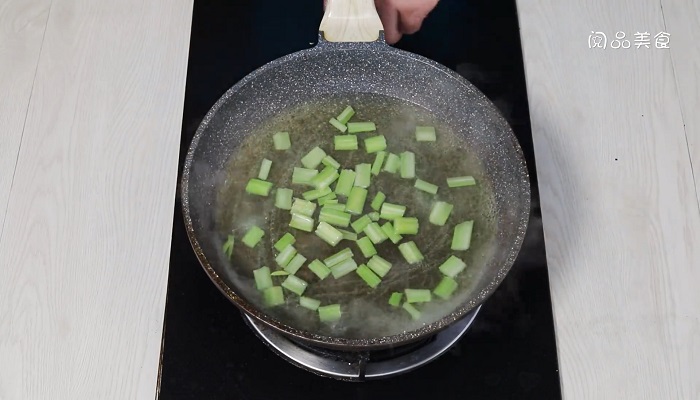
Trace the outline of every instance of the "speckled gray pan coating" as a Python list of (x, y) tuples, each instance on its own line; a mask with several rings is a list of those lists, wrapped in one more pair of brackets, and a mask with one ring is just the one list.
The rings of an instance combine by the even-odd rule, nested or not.
[[(190, 241), (199, 260), (209, 277), (226, 296), (244, 311), (283, 333), (317, 345), (348, 350), (364, 350), (382, 348), (409, 342), (441, 330), (481, 304), (496, 289), (511, 267), (518, 253), (525, 234), (530, 204), (529, 180), (522, 152), (508, 124), (489, 100), (471, 84), (452, 71), (426, 58), (390, 47), (381, 40), (370, 43), (328, 43), (320, 36), (318, 46), (280, 58), (269, 63), (245, 77), (222, 96), (201, 122), (187, 154), (182, 181), (183, 212)], [(257, 127), (286, 109), (327, 96), (336, 96), (344, 94), (368, 93), (398, 98), (426, 109), (451, 129), (481, 161), (484, 176), (493, 193), (496, 249), (479, 281), (468, 296), (447, 315), (437, 320), (394, 335), (368, 338), (339, 337), (292, 327), (256, 306), (232, 280), (225, 270), (226, 262), (220, 255), (220, 239), (215, 241), (217, 194), (225, 178), (223, 172), (232, 153)]]

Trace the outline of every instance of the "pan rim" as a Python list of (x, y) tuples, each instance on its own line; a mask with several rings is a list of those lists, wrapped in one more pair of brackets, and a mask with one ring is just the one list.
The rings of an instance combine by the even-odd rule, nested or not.
[(487, 102), (505, 122), (504, 117), (485, 95), (469, 82), (454, 71), (428, 58), (392, 47), (380, 41), (367, 43), (330, 43), (320, 38), (318, 45), (311, 48), (292, 53), (272, 61), (258, 68), (239, 81), (226, 91), (209, 110), (200, 123), (187, 151), (181, 181), (182, 212), (189, 241), (201, 266), (220, 292), (241, 310), (267, 325), (285, 334), (312, 344), (328, 348), (346, 349), (349, 347), (366, 350), (377, 349), (399, 344), (408, 343), (438, 332), (460, 319), (481, 305), (498, 288), (513, 265), (523, 243), (530, 215), (531, 191), (528, 172), (523, 152), (509, 124), (505, 124), (508, 128), (503, 145), (512, 146), (516, 156), (514, 168), (521, 170), (520, 181), (517, 186), (519, 197), (516, 220), (517, 228), (514, 241), (507, 250), (507, 256), (492, 280), (469, 300), (438, 320), (424, 325), (414, 330), (387, 336), (368, 338), (348, 338), (320, 335), (306, 330), (295, 328), (262, 311), (226, 284), (209, 262), (199, 242), (191, 217), (189, 193), (190, 174), (199, 142), (211, 120), (231, 96), (250, 81), (272, 69), (299, 58), (317, 56), (322, 52), (337, 51), (384, 51), (422, 63), (443, 73), (447, 78), (473, 92)]

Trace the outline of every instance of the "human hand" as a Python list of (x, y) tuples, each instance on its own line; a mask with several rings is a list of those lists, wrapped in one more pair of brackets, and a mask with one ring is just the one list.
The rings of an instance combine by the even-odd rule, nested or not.
[[(394, 44), (405, 34), (413, 34), (419, 30), (423, 21), (437, 4), (439, 0), (375, 0), (376, 9), (381, 19), (384, 28), (385, 36), (385, 40), (390, 44)], [(328, 1), (324, 0), (324, 7)]]
[(375, 4), (378, 12), (383, 23), (386, 41), (390, 44), (394, 44), (401, 38), (403, 34), (413, 34), (419, 30), (423, 21), (438, 3), (438, 0), (375, 0)]

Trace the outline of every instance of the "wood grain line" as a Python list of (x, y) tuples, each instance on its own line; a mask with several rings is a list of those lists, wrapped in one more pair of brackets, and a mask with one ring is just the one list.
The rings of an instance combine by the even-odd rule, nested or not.
[(2, 238), (9, 199), (30, 100), (51, 4), (50, 0), (9, 0), (0, 4), (0, 78), (0, 128), (0, 189), (0, 242)]

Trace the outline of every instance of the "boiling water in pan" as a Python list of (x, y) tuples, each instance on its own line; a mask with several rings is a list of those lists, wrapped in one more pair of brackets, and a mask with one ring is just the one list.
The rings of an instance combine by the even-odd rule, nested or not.
[[(371, 338), (398, 334), (438, 320), (450, 313), (469, 297), (495, 247), (494, 240), (496, 232), (493, 195), (480, 163), (456, 134), (455, 129), (432, 118), (428, 110), (395, 98), (366, 94), (326, 98), (283, 113), (263, 124), (235, 150), (226, 168), (226, 179), (220, 188), (217, 200), (217, 234), (222, 238), (232, 231), (238, 239), (254, 224), (265, 230), (265, 238), (252, 250), (238, 241), (225, 278), (234, 290), (282, 322), (293, 327), (329, 336), (351, 338)], [(343, 315), (340, 321), (330, 324), (319, 322), (317, 314), (298, 305), (298, 296), (286, 291), (286, 305), (265, 310), (261, 296), (254, 288), (252, 270), (265, 265), (276, 271), (274, 243), (286, 232), (290, 232), (298, 239), (294, 247), (309, 260), (323, 259), (348, 246), (352, 249), (358, 265), (367, 262), (355, 243), (344, 240), (333, 248), (314, 234), (289, 229), (290, 212), (274, 208), (274, 192), (267, 198), (245, 194), (245, 186), (250, 177), (257, 177), (261, 160), (266, 157), (274, 162), (268, 179), (277, 187), (293, 188), (295, 198), (311, 188), (291, 184), (292, 169), (308, 151), (317, 146), (333, 156), (345, 168), (353, 169), (356, 164), (373, 162), (375, 155), (365, 153), (362, 138), (378, 134), (385, 135), (388, 145), (387, 151), (397, 154), (408, 149), (416, 154), (416, 176), (440, 187), (436, 196), (413, 188), (414, 180), (401, 179), (399, 174), (380, 173), (378, 177), (373, 176), (364, 212), (371, 212), (369, 204), (379, 190), (385, 193), (388, 202), (407, 205), (406, 215), (418, 217), (420, 224), (419, 235), (405, 236), (403, 241), (413, 240), (426, 258), (420, 264), (408, 265), (390, 240), (376, 246), (378, 254), (394, 265), (377, 289), (371, 289), (354, 272), (336, 280), (331, 275), (321, 282), (305, 265), (296, 275), (310, 283), (304, 295), (321, 300), (322, 305), (340, 303)], [(404, 310), (387, 304), (390, 293), (408, 288), (434, 288), (441, 278), (438, 266), (452, 253), (467, 262), (467, 270), (456, 278), (460, 286), (451, 300), (445, 301), (435, 297), (431, 303), (417, 305), (422, 312), (421, 320), (413, 321)], [(329, 118), (338, 114), (349, 103), (357, 110), (352, 121), (374, 121), (378, 132), (359, 134), (359, 150), (333, 152), (333, 136), (340, 133), (328, 123)], [(451, 252), (450, 248), (454, 225), (467, 220), (475, 220), (471, 249), (464, 252)], [(455, 204), (447, 225), (440, 227), (427, 222), (431, 206), (435, 199)], [(415, 125), (436, 126), (437, 142), (415, 142)], [(449, 189), (446, 184), (446, 177), (472, 175), (477, 179), (478, 186)], [(275, 151), (271, 135), (278, 131), (290, 132), (292, 148), (286, 151)], [(272, 277), (278, 286), (285, 277)], [(319, 206), (313, 216), (318, 221)]]

